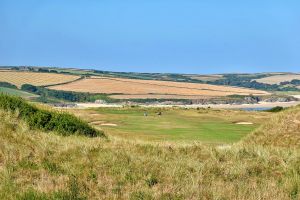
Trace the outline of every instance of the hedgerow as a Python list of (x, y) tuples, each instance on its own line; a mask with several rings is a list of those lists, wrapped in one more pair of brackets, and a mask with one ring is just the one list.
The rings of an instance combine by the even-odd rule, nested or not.
[(65, 91), (55, 90), (49, 89), (44, 87), (31, 85), (29, 84), (25, 84), (21, 86), (21, 90), (39, 95), (40, 95), (41, 98), (46, 99), (50, 97), (51, 98), (61, 99), (61, 100), (73, 102), (93, 102), (100, 99), (104, 100), (107, 102), (114, 103), (119, 101), (120, 100), (110, 98), (105, 94), (94, 94), (82, 92)]
[(79, 119), (73, 115), (67, 113), (55, 112), (50, 111), (41, 109), (35, 106), (28, 103), (23, 99), (19, 97), (15, 97), (4, 94), (0, 94), (0, 108), (9, 111), (16, 112), (18, 111), (21, 118), (26, 121), (30, 128), (36, 129), (40, 129), (46, 131), (54, 131), (62, 135), (68, 136), (66, 135), (80, 134), (92, 137), (100, 136), (104, 136), (103, 132), (97, 130), (88, 125), (87, 123)]
[(10, 83), (6, 82), (0, 82), (0, 87), (4, 87), (8, 88), (17, 89), (17, 86), (14, 85)]

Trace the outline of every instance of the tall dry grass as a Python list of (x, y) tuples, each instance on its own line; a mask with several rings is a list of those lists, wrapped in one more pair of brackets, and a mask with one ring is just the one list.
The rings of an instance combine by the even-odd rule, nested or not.
[(272, 146), (292, 148), (300, 148), (300, 105), (295, 107), (291, 108), (281, 112), (272, 118), (244, 140), (243, 143), (251, 144), (255, 145), (256, 144), (266, 146)]
[(300, 185), (300, 157), (299, 150), (247, 144), (240, 144), (227, 148), (220, 148), (201, 145), (183, 146), (179, 144), (171, 145), (141, 144), (112, 139), (90, 138), (79, 136), (64, 137), (51, 133), (46, 133), (30, 130), (27, 125), (11, 113), (0, 111), (0, 199), (250, 199), (254, 200), (261, 199), (299, 199)]

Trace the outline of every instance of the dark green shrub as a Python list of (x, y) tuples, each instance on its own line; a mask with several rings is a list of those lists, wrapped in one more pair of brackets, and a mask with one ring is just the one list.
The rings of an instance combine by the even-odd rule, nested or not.
[(270, 112), (279, 112), (283, 110), (284, 110), (284, 108), (280, 106), (277, 106), (272, 108), (266, 111)]
[(28, 103), (20, 97), (15, 97), (3, 94), (0, 94), (0, 108), (5, 110), (14, 112), (18, 111), (21, 118), (26, 121), (29, 127), (46, 131), (55, 131), (63, 135), (81, 134), (92, 137), (99, 136), (104, 136), (104, 134), (88, 125), (87, 123), (79, 119), (73, 115), (67, 113), (53, 112), (45, 110), (40, 109)]
[(28, 123), (30, 127), (34, 127), (38, 129), (47, 130), (54, 130), (51, 128), (49, 128), (48, 124), (50, 121), (52, 117), (52, 116), (50, 112), (41, 110), (37, 110), (37, 111), (33, 113), (29, 118), (28, 116)]

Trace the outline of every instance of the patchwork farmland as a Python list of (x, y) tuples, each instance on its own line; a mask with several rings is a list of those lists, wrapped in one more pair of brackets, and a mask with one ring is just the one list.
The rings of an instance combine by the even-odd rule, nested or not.
[(260, 79), (256, 79), (257, 82), (268, 84), (281, 84), (279, 83), (284, 82), (288, 81), (289, 82), (295, 79), (298, 80), (300, 80), (300, 74), (284, 74), (280, 75), (277, 75), (265, 77)]
[(29, 84), (37, 86), (51, 85), (56, 84), (60, 84), (68, 82), (73, 81), (80, 78), (79, 76), (71, 75), (60, 74), (50, 73), (27, 72), (10, 71), (6, 70), (8, 71), (0, 71), (0, 82), (7, 82), (15, 85), (20, 88), (23, 84)]
[(127, 99), (131, 98), (158, 98), (156, 97), (167, 99), (174, 98), (191, 99), (207, 97), (218, 97), (232, 95), (266, 95), (269, 93), (262, 91), (243, 88), (224, 86), (220, 86), (205, 84), (189, 83), (177, 82), (165, 81), (143, 80), (131, 79), (119, 78), (97, 77), (92, 77), (66, 84), (49, 87), (51, 89), (69, 91), (94, 93), (115, 94), (111, 96), (114, 98), (123, 98)]

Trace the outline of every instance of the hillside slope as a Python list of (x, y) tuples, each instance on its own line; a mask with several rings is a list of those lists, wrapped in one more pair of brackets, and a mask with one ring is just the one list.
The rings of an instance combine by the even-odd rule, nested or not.
[(194, 96), (193, 98), (199, 99), (207, 97), (221, 97), (231, 95), (268, 95), (269, 93), (261, 90), (257, 90), (238, 87), (224, 86), (219, 86), (206, 84), (179, 82), (149, 80), (133, 79), (118, 78), (98, 77), (91, 77), (67, 84), (49, 87), (50, 89), (68, 91), (81, 92), (98, 93), (126, 95), (129, 100), (128, 95), (133, 95), (133, 98), (151, 98), (151, 95), (167, 95), (166, 98), (172, 98), (171, 94), (172, 95), (178, 98), (178, 96), (183, 98), (185, 96)]
[(250, 144), (254, 144), (268, 146), (277, 146), (281, 147), (300, 148), (300, 105), (298, 106), (279, 113), (261, 127), (255, 131), (244, 140), (244, 142)]
[(298, 150), (292, 150), (248, 145), (240, 145), (227, 149), (216, 148), (195, 143), (191, 146), (184, 146), (180, 144), (143, 144), (99, 138), (91, 138), (83, 136), (62, 136), (57, 134), (31, 130), (27, 125), (14, 114), (0, 110), (0, 199), (249, 199), (253, 200), (260, 199), (299, 199), (300, 187), (300, 166), (299, 159), (300, 155)]

